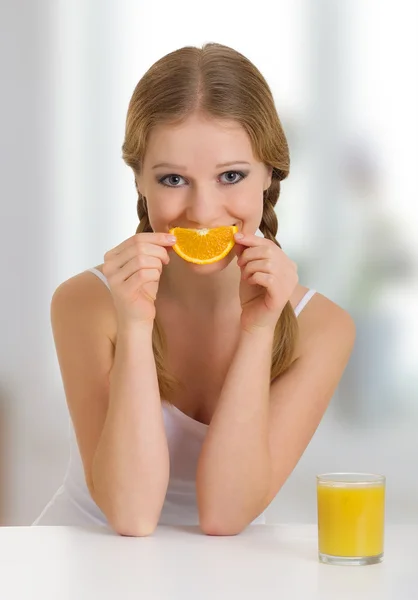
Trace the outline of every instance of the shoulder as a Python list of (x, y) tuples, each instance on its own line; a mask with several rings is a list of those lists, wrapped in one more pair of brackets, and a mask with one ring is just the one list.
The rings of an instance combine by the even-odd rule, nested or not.
[(296, 345), (295, 359), (287, 370), (271, 384), (272, 397), (276, 400), (295, 394), (299, 397), (316, 398), (312, 405), (324, 410), (348, 363), (355, 341), (356, 330), (354, 321), (347, 311), (325, 296), (317, 291), (307, 304), (298, 317), (299, 333)]
[(298, 317), (299, 327), (299, 356), (308, 353), (318, 351), (324, 346), (341, 348), (350, 353), (354, 343), (356, 334), (355, 322), (349, 312), (319, 292), (316, 292), (302, 311)]
[[(51, 301), (51, 318), (53, 322), (72, 315), (80, 321), (85, 321), (85, 327), (98, 328), (110, 338), (113, 343), (116, 339), (116, 314), (111, 293), (105, 284), (95, 275), (88, 271), (83, 271), (60, 283), (54, 292)], [(100, 266), (95, 268), (101, 270)]]

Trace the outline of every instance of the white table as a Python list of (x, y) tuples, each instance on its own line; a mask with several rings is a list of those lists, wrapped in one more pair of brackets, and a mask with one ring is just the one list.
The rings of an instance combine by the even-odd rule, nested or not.
[(354, 567), (339, 567), (320, 564), (317, 558), (317, 530), (315, 525), (252, 525), (238, 536), (224, 537), (204, 536), (197, 527), (159, 527), (152, 536), (144, 538), (121, 537), (108, 530), (70, 527), (0, 527), (0, 600), (156, 600), (242, 600), (246, 599), (305, 600), (315, 599), (328, 600), (418, 600), (418, 525), (386, 527), (385, 559), (378, 565)]

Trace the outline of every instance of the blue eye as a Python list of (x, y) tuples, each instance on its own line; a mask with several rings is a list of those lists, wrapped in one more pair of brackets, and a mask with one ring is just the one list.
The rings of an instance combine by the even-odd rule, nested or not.
[[(229, 171), (224, 173), (220, 176), (227, 176), (226, 184), (233, 185), (239, 182), (244, 179), (247, 175), (248, 174), (238, 171)], [(234, 177), (238, 176), (241, 178), (231, 180), (231, 178), (227, 177), (232, 175)]]
[[(180, 176), (175, 174), (171, 174), (163, 177), (158, 180), (158, 184), (159, 183), (168, 187), (179, 187), (179, 180), (184, 179)], [(169, 180), (169, 183), (165, 183), (165, 180)]]

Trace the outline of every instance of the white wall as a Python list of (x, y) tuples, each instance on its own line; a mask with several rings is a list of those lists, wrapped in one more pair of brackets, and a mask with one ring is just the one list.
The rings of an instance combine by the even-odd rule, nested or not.
[(185, 0), (145, 4), (126, 0), (54, 2), (22, 0), (0, 4), (2, 93), (0, 97), (2, 197), (0, 203), (1, 330), (0, 361), (0, 524), (29, 524), (62, 480), (66, 464), (68, 417), (49, 322), (49, 302), (54, 289), (63, 280), (102, 261), (103, 253), (133, 233), (136, 227), (136, 199), (131, 174), (120, 158), (127, 104), (136, 83), (148, 66), (163, 54), (183, 45), (219, 40), (243, 52), (259, 66), (272, 87), (291, 148), (292, 172), (283, 189), (278, 209), (280, 223), (279, 236), (285, 250), (299, 262), (301, 281), (324, 293), (351, 311), (357, 322), (358, 338), (355, 351), (333, 402), (307, 451), (270, 509), (271, 521), (315, 522), (315, 473), (333, 470), (383, 471), (388, 477), (387, 518), (392, 521), (418, 521), (418, 484), (415, 476), (418, 454), (417, 378), (416, 373), (418, 321), (415, 308), (418, 297), (416, 224), (417, 167), (417, 39), (412, 26), (418, 14), (415, 3), (405, 4), (401, 15), (394, 17), (393, 2), (343, 2), (299, 0), (255, 3), (250, 10), (243, 2), (211, 2), (206, 14)]

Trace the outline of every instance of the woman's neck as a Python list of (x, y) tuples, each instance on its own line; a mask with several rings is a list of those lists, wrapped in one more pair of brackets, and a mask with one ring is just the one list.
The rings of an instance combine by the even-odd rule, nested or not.
[[(185, 309), (195, 312), (213, 313), (239, 303), (239, 284), (241, 275), (235, 257), (224, 269), (211, 272), (212, 266), (190, 265), (172, 252), (170, 263), (163, 270), (160, 280), (158, 297), (162, 300), (166, 299)], [(203, 269), (199, 273), (198, 269)]]

